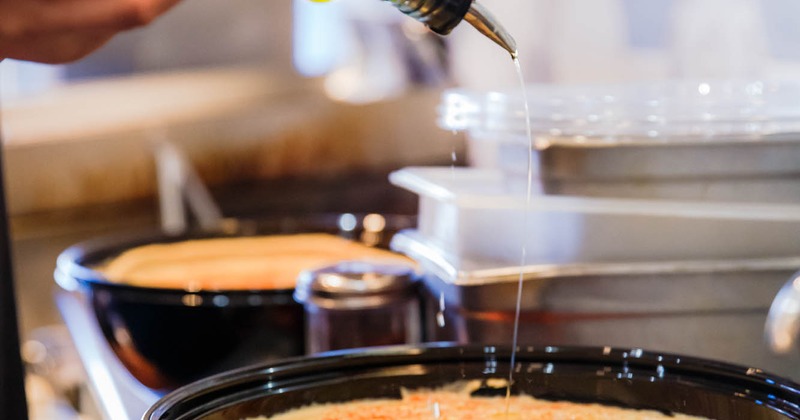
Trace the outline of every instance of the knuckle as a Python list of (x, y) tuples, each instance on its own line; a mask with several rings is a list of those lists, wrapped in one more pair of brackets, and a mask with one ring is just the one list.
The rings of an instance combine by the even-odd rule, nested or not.
[(152, 22), (158, 16), (158, 10), (156, 2), (149, 0), (126, 0), (124, 8), (124, 19), (130, 26), (144, 26)]
[(12, 19), (0, 19), (0, 37), (7, 39), (14, 39), (23, 38), (31, 32), (29, 26), (22, 20), (16, 19), (10, 18)]

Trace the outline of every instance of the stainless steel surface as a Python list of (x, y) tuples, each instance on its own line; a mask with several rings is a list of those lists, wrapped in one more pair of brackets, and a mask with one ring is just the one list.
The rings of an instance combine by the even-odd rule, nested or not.
[(518, 54), (516, 42), (506, 29), (500, 25), (499, 22), (487, 9), (477, 2), (473, 2), (464, 18), (467, 22), (484, 35), (510, 53), (512, 57), (516, 59)]
[(797, 273), (781, 288), (772, 304), (770, 308), (765, 327), (765, 337), (771, 349), (777, 353), (782, 354), (787, 354), (793, 351), (798, 352), (800, 349), (797, 345), (797, 341), (800, 337), (800, 273)]
[(468, 10), (473, 0), (385, 0), (388, 1), (403, 13), (413, 18), (429, 27), (433, 31), (442, 35), (446, 35), (450, 33), (454, 27), (458, 25), (464, 17)]
[[(198, 225), (201, 229), (212, 230), (221, 228), (223, 219), (222, 212), (198, 174), (183, 151), (169, 141), (164, 132), (153, 132), (153, 138), (161, 221), (161, 227), (164, 232), (175, 233), (183, 233), (189, 229), (188, 214), (194, 215)], [(190, 213), (186, 210), (188, 205)]]
[[(520, 332), (520, 343), (536, 345), (605, 345), (635, 347), (700, 356), (759, 367), (789, 377), (800, 378), (800, 353), (788, 356), (774, 355), (763, 342), (763, 326), (771, 300), (777, 291), (800, 265), (800, 258), (776, 259), (616, 264), (553, 265), (524, 267)], [(395, 236), (391, 247), (418, 260), (424, 272), (425, 328), (428, 340), (449, 340), (464, 342), (511, 343), (514, 315), (520, 268), (496, 266), (485, 262), (468, 262), (466, 266), (455, 267), (422, 239), (405, 232)]]
[[(636, 142), (611, 146), (596, 144), (570, 144), (554, 142), (532, 151), (539, 166), (539, 175), (544, 193), (556, 194), (633, 198), (654, 198), (746, 202), (797, 203), (800, 198), (800, 134), (788, 133), (751, 140), (706, 142), (701, 137), (691, 141), (670, 143), (660, 142)], [(526, 173), (527, 153), (519, 153), (519, 146), (507, 145), (505, 152), (516, 162), (506, 168), (521, 181)]]
[(76, 294), (59, 292), (56, 298), (56, 303), (75, 344), (82, 366), (86, 373), (88, 380), (87, 386), (104, 420), (138, 420), (150, 406), (156, 402), (160, 396), (142, 385), (133, 378), (121, 364), (105, 341), (97, 323), (87, 303)]
[(415, 273), (411, 265), (377, 263), (362, 261), (348, 261), (304, 272), (299, 277), (294, 299), (304, 304), (306, 349), (309, 354), (332, 350), (385, 345), (419, 343), (421, 339), (420, 322), (420, 310)]
[(514, 59), (517, 55), (516, 43), (509, 33), (501, 26), (499, 22), (485, 7), (473, 0), (387, 0), (402, 12), (423, 23), (435, 32), (441, 35), (446, 35), (464, 19), (482, 34), (510, 53)]
[(414, 273), (412, 267), (398, 264), (385, 264), (362, 261), (345, 261), (332, 265), (304, 272), (300, 274), (294, 296), (296, 300), (302, 303), (310, 303), (330, 309), (356, 309), (375, 306), (380, 306), (395, 300), (400, 300), (412, 291), (414, 286)]
[[(800, 258), (777, 258), (773, 259), (694, 261), (537, 265), (522, 267), (524, 279), (523, 309), (571, 312), (617, 313), (621, 312), (664, 313), (683, 311), (766, 310), (775, 294), (800, 265)], [(413, 230), (407, 230), (395, 235), (392, 241), (392, 248), (415, 259), (427, 273), (426, 284), (435, 291), (445, 293), (447, 302), (469, 311), (494, 310), (505, 311), (514, 309), (520, 267), (466, 260), (459, 268), (450, 263), (435, 246), (431, 245)]]

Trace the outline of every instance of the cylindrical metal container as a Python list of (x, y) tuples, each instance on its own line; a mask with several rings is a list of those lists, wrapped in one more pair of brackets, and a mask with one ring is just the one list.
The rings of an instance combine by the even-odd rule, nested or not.
[(413, 267), (395, 264), (384, 264), (359, 261), (347, 261), (334, 265), (304, 272), (300, 277), (295, 292), (295, 299), (303, 304), (306, 312), (306, 348), (308, 354), (339, 349), (396, 344), (410, 344), (420, 342), (420, 309), (416, 285), (416, 278)]

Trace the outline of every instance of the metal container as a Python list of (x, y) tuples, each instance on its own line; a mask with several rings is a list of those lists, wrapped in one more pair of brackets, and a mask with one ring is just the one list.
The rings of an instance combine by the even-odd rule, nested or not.
[(393, 172), (390, 176), (391, 182), (417, 194), (419, 198), (418, 231), (428, 240), (440, 247), (456, 265), (460, 259), (491, 259), (506, 265), (519, 264), (520, 247), (525, 243), (528, 264), (553, 264), (669, 261), (787, 257), (800, 256), (800, 204), (731, 203), (648, 199), (631, 199), (535, 194), (527, 201), (525, 185), (516, 185), (499, 171), (474, 168), (412, 167)]
[(440, 127), (467, 132), (472, 165), (500, 169), (517, 182), (526, 182), (530, 158), (537, 188), (546, 193), (602, 197), (787, 203), (800, 201), (800, 109), (796, 99), (800, 93), (798, 81), (748, 81), (702, 80), (571, 86), (532, 85), (527, 88), (530, 112), (528, 116), (534, 138), (532, 144), (526, 133), (525, 116), (520, 89), (498, 92), (474, 91), (455, 89), (445, 92), (440, 109)]
[(411, 265), (386, 264), (361, 261), (346, 261), (334, 265), (304, 272), (300, 275), (294, 296), (305, 307), (306, 319), (305, 323), (306, 349), (308, 354), (340, 349), (397, 344), (414, 344), (420, 342), (420, 305), (417, 292), (416, 276)]
[(796, 356), (774, 357), (762, 340), (764, 323), (771, 302), (778, 290), (800, 265), (800, 258), (642, 263), (623, 263), (517, 266), (504, 266), (485, 261), (463, 261), (458, 265), (453, 265), (441, 251), (413, 231), (405, 231), (393, 237), (392, 248), (417, 260), (423, 271), (423, 298), (427, 337), (432, 341), (444, 340), (457, 342), (510, 343), (512, 339), (519, 282), (522, 273), (522, 286), (519, 343), (550, 344), (605, 345), (646, 348), (712, 358), (762, 367), (795, 378), (800, 377), (800, 358)]
[[(540, 177), (537, 182), (546, 194), (577, 195), (603, 197), (671, 199), (705, 201), (776, 203), (800, 203), (800, 133), (787, 133), (762, 136), (756, 139), (732, 139), (710, 142), (700, 137), (681, 142), (654, 142), (645, 140), (618, 144), (612, 146), (594, 143), (552, 142), (532, 151), (538, 161)], [(525, 181), (527, 148), (522, 148), (518, 145), (502, 145), (499, 152), (512, 161), (516, 155), (517, 163), (509, 167), (509, 173), (519, 184)]]

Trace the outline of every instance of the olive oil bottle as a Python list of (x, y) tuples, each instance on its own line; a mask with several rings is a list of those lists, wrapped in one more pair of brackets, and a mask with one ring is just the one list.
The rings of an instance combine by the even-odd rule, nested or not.
[[(513, 59), (517, 57), (516, 43), (510, 35), (491, 14), (491, 13), (475, 0), (382, 0), (390, 3), (403, 13), (424, 24), (434, 32), (443, 35), (449, 34), (461, 21), (465, 20), (479, 31), (511, 54)], [(329, 0), (310, 0), (317, 2), (326, 2)]]

